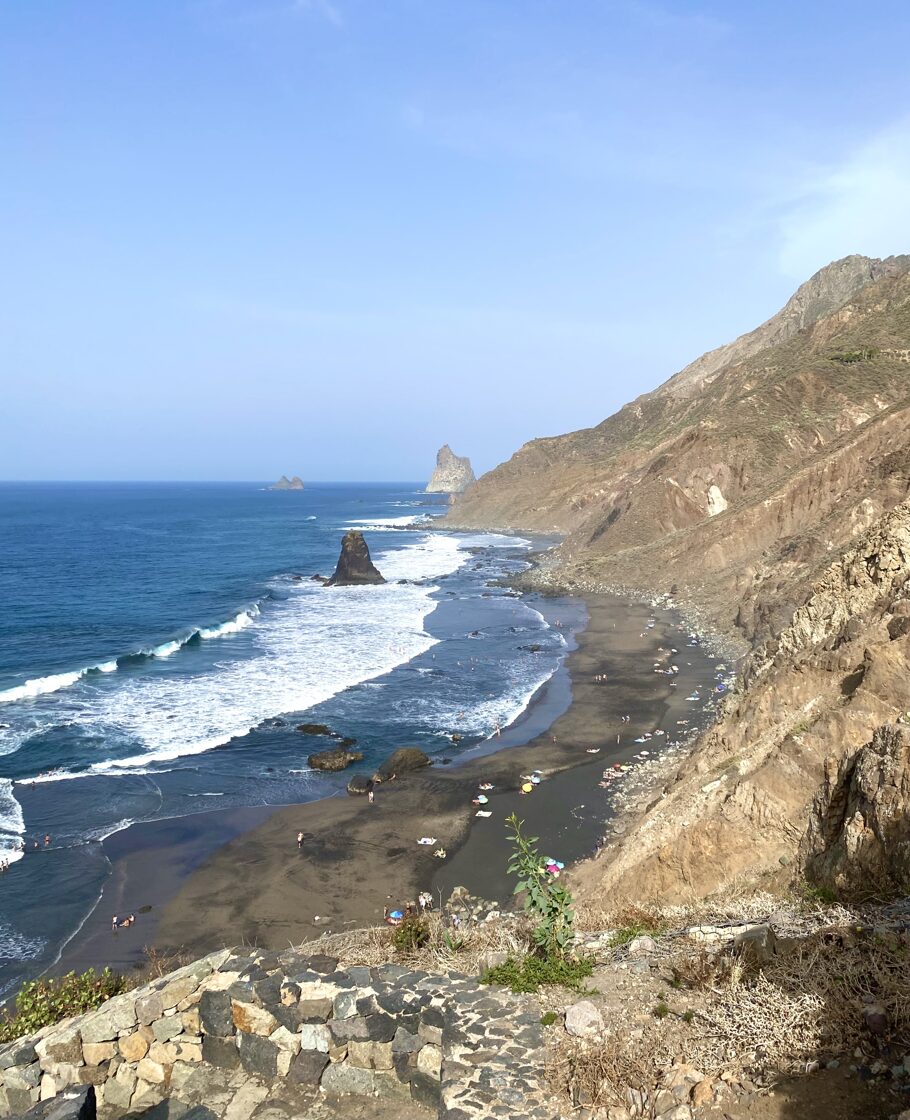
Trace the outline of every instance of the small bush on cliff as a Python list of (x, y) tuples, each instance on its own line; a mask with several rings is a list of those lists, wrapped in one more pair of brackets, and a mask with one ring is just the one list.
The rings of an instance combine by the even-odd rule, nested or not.
[(412, 953), (426, 946), (430, 939), (430, 933), (429, 924), (426, 919), (418, 916), (411, 916), (404, 919), (394, 930), (392, 936), (392, 944), (397, 951), (404, 953)]
[(128, 979), (107, 969), (99, 974), (90, 969), (80, 974), (72, 972), (58, 978), (40, 979), (24, 983), (15, 1000), (15, 1015), (4, 1014), (0, 1021), (0, 1042), (5, 1042), (33, 1032), (68, 1017), (80, 1015), (97, 1007), (112, 997), (126, 991), (130, 986)]

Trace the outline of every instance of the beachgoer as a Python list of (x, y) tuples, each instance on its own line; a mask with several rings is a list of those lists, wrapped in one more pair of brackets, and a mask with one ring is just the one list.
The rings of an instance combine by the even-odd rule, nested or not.
[(118, 927), (118, 916), (114, 915), (112, 918), (112, 931), (116, 931)]
[(374, 802), (374, 791), (371, 787), (368, 792), (368, 802), (373, 805)]
[(50, 834), (45, 834), (44, 839), (44, 843), (47, 847), (51, 842), (51, 838)]
[(303, 842), (304, 838), (304, 835), (302, 831), (297, 832), (297, 843), (298, 849), (302, 849)]

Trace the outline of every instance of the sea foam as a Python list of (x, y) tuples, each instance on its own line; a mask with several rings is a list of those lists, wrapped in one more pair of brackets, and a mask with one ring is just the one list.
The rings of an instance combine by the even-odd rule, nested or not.
[(53, 772), (32, 778), (32, 782), (61, 780), (83, 775), (125, 773), (206, 752), (250, 731), (267, 718), (282, 713), (303, 711), (350, 687), (382, 675), (437, 644), (424, 629), (424, 619), (434, 608), (432, 580), (457, 570), (467, 557), (458, 539), (438, 534), (419, 534), (403, 548), (380, 552), (374, 559), (388, 582), (382, 586), (327, 588), (304, 582), (293, 585), (286, 598), (241, 624), (253, 641), (242, 659), (222, 661), (214, 672), (185, 676), (133, 676), (95, 695), (90, 710), (73, 714), (75, 722), (90, 726), (100, 737), (134, 742), (137, 749), (126, 757), (100, 759), (83, 769)]

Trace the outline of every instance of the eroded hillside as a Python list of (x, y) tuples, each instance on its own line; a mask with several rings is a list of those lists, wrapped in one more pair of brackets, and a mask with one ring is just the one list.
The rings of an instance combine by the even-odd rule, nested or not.
[[(567, 535), (553, 562), (563, 583), (580, 587), (626, 586), (666, 592), (672, 586), (726, 630), (737, 624), (749, 640), (779, 633), (805, 595), (808, 580), (861, 531), (910, 493), (910, 442), (906, 411), (910, 400), (910, 257), (878, 262), (854, 257), (827, 267), (805, 284), (781, 313), (758, 330), (696, 362), (652, 394), (639, 398), (597, 427), (528, 444), (507, 462), (479, 480), (450, 513), (451, 524), (555, 530)], [(717, 369), (718, 353), (735, 360)]]

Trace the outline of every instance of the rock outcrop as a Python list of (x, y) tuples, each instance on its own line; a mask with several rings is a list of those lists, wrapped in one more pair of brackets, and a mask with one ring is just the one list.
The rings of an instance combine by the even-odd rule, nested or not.
[(426, 489), (427, 493), (461, 494), (476, 480), (469, 458), (455, 455), (447, 443), (437, 453), (435, 470)]
[(363, 761), (363, 752), (353, 751), (340, 747), (314, 753), (308, 756), (308, 764), (311, 768), (331, 772), (343, 770), (355, 762)]
[(283, 474), (280, 479), (268, 488), (271, 490), (277, 490), (281, 491), (288, 490), (304, 490), (304, 484), (301, 478), (295, 475), (290, 480)]
[(367, 544), (361, 532), (351, 529), (342, 539), (340, 556), (334, 573), (327, 582), (325, 586), (348, 586), (386, 583), (384, 578), (372, 562)]
[(431, 760), (421, 749), (413, 747), (404, 747), (397, 750), (379, 766), (374, 777), (376, 781), (385, 781), (397, 775), (422, 769), (430, 765)]
[(800, 849), (800, 861), (808, 881), (849, 897), (889, 896), (910, 893), (910, 727), (888, 723), (876, 729), (870, 743), (840, 760), (828, 759), (823, 785), (814, 801), (807, 831)]

